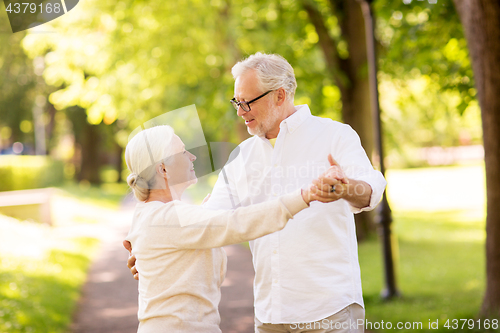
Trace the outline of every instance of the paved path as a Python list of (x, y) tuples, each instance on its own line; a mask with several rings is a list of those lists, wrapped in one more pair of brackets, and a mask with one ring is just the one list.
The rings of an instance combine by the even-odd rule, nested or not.
[(253, 285), (254, 273), (250, 250), (240, 245), (233, 245), (225, 247), (228, 258), (228, 269), (225, 280), (222, 285), (222, 293), (221, 302), (219, 308), (221, 316), (221, 329), (223, 333), (254, 333)]
[(132, 277), (126, 265), (128, 253), (121, 244), (129, 228), (131, 216), (127, 215), (128, 221), (122, 220), (122, 224), (112, 223), (103, 228), (101, 238), (101, 247), (91, 267), (78, 304), (77, 309), (71, 329), (72, 333), (119, 333), (136, 332), (138, 324), (137, 317), (137, 283)]
[[(91, 267), (87, 282), (84, 286), (82, 296), (77, 306), (77, 310), (71, 328), (72, 333), (133, 333), (137, 331), (137, 282), (132, 277), (126, 265), (128, 254), (121, 244), (127, 232), (131, 218), (131, 211), (123, 213), (116, 221), (110, 222), (101, 232), (102, 245), (100, 251)], [(240, 245), (233, 245), (225, 248), (228, 255), (228, 272), (222, 287), (222, 300), (220, 305), (221, 321), (221, 328), (223, 333), (253, 333), (253, 298), (252, 293), (253, 269), (249, 250)]]

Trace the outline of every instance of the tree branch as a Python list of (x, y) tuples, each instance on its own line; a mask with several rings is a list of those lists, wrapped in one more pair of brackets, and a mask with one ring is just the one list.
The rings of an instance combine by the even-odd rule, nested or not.
[(329, 33), (323, 17), (316, 7), (306, 0), (302, 0), (302, 5), (306, 12), (307, 12), (311, 22), (315, 27), (319, 40), (320, 47), (323, 51), (328, 69), (340, 90), (343, 91), (348, 84), (348, 80), (345, 74), (342, 70), (342, 65), (337, 50), (336, 43)]

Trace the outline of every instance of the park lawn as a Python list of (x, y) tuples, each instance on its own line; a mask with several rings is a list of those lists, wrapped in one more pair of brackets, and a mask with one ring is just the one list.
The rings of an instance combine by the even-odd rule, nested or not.
[(54, 226), (50, 227), (33, 221), (20, 221), (0, 214), (0, 332), (67, 332), (79, 297), (81, 288), (86, 279), (88, 268), (99, 244), (97, 229), (102, 221), (118, 207), (119, 197), (114, 188), (107, 192), (94, 188), (78, 188), (73, 185), (66, 185), (64, 190), (58, 190), (53, 201)]
[(0, 332), (66, 332), (71, 321), (76, 302), (80, 295), (80, 289), (86, 278), (86, 273), (90, 263), (92, 250), (98, 242), (95, 238), (82, 237), (71, 240), (71, 245), (64, 247), (58, 247), (50, 248), (42, 258), (36, 258), (12, 256), (3, 256), (0, 260)]
[[(459, 323), (458, 330), (444, 327), (448, 320), (459, 319), (475, 319), (474, 328), (478, 327), (477, 316), (480, 308), (485, 287), (485, 250), (484, 246), (485, 234), (484, 214), (480, 211), (466, 211), (455, 210), (451, 211), (418, 212), (405, 211), (393, 213), (393, 229), (396, 236), (397, 260), (397, 276), (401, 297), (387, 303), (381, 299), (380, 294), (383, 284), (383, 269), (380, 244), (375, 238), (359, 245), (359, 254), (367, 321), (372, 323), (373, 331), (388, 331), (387, 322), (391, 323), (393, 330), (403, 332), (432, 332), (469, 331), (484, 332), (484, 326), (479, 330), (469, 330), (466, 324), (462, 330), (463, 321)], [(398, 322), (411, 323), (412, 329), (395, 330)], [(439, 330), (429, 329), (429, 321), (435, 323), (437, 319)], [(383, 320), (385, 329), (376, 330), (377, 324), (379, 328)], [(422, 322), (421, 330), (412, 324)]]
[(123, 199), (125, 195), (131, 195), (131, 191), (126, 183), (104, 183), (99, 186), (90, 185), (84, 182), (80, 183), (69, 182), (60, 187), (62, 190), (61, 195), (72, 198), (76, 198), (81, 202), (113, 209), (117, 208)]

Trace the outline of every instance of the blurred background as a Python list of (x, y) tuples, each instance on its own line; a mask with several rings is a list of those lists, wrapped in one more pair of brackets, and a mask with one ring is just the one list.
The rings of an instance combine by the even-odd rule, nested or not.
[[(233, 79), (229, 69), (238, 61), (257, 51), (282, 54), (294, 67), (298, 85), (294, 104), (309, 104), (313, 114), (348, 123), (360, 134), (361, 140), (374, 165), (378, 166), (370, 104), (365, 25), (358, 1), (309, 0), (253, 1), (248, 0), (114, 1), (84, 0), (62, 17), (26, 31), (12, 33), (4, 5), (0, 5), (0, 187), (0, 214), (0, 312), (0, 332), (65, 332), (71, 324), (88, 267), (99, 252), (103, 225), (121, 218), (133, 201), (124, 181), (128, 175), (123, 157), (129, 134), (141, 124), (168, 111), (195, 103), (207, 142), (229, 142), (236, 145), (250, 136), (229, 101), (233, 96)], [(387, 303), (379, 297), (383, 286), (383, 262), (373, 214), (358, 218), (359, 249), (368, 319), (372, 321), (422, 321), (426, 330), (429, 321), (439, 320), (441, 328), (448, 319), (477, 318), (485, 289), (485, 184), (481, 116), (466, 39), (457, 11), (452, 0), (379, 0), (373, 2), (383, 140), (388, 183), (388, 197), (393, 213), (394, 248), (398, 286), (402, 297)], [(215, 175), (190, 194), (193, 202), (200, 202), (215, 180)], [(27, 190), (17, 199), (10, 191)], [(471, 185), (463, 191), (464, 179)], [(38, 208), (48, 206), (49, 213)]]

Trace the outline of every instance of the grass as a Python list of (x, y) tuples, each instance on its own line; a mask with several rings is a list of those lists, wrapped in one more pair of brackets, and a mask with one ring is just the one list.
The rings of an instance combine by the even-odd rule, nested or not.
[(99, 243), (98, 226), (117, 209), (119, 201), (125, 192), (123, 185), (109, 186), (102, 189), (75, 185), (65, 185), (62, 190), (57, 191), (52, 201), (54, 223), (52, 227), (31, 221), (20, 221), (0, 214), (0, 332), (67, 332), (82, 286), (85, 281), (88, 268)]
[[(477, 166), (455, 167), (393, 171), (388, 174), (388, 196), (393, 212), (393, 232), (395, 240), (397, 281), (402, 297), (389, 301), (383, 301), (380, 294), (384, 284), (383, 277), (383, 262), (380, 242), (375, 238), (359, 244), (359, 255), (367, 320), (372, 323), (370, 331), (382, 332), (390, 329), (374, 329), (383, 322), (392, 324), (392, 330), (400, 332), (485, 332), (484, 326), (478, 329), (478, 314), (484, 294), (485, 286), (485, 247), (484, 180), (482, 165)], [(475, 190), (464, 195), (463, 191), (458, 191), (457, 187), (460, 179), (472, 179)], [(453, 319), (473, 319), (475, 329), (471, 329), (463, 322), (458, 321), (458, 327), (453, 329)], [(414, 328), (397, 330), (396, 325), (400, 322)], [(430, 329), (428, 324), (437, 322), (437, 329)], [(418, 329), (412, 323), (423, 323)], [(447, 321), (452, 327), (448, 328), (444, 327)]]
[(0, 258), (0, 332), (66, 332), (67, 328), (71, 321), (76, 302), (79, 297), (81, 287), (86, 278), (86, 272), (90, 263), (89, 250), (97, 245), (97, 240), (92, 238), (79, 238), (72, 240), (73, 249), (62, 249), (54, 248), (50, 249), (42, 259), (22, 258), (10, 256)]
[(77, 198), (79, 202), (115, 209), (123, 199), (124, 196), (131, 193), (130, 189), (126, 183), (104, 183), (100, 186), (95, 186), (91, 185), (87, 182), (78, 183), (70, 182), (59, 188), (64, 191), (60, 194), (66, 197)]
[[(382, 260), (379, 241), (371, 240), (360, 245), (359, 250), (360, 263), (362, 271), (363, 289), (367, 315), (367, 320), (374, 322), (391, 322), (394, 326), (398, 322), (422, 322), (427, 329), (429, 322), (439, 321), (441, 330), (420, 330), (423, 331), (449, 331), (443, 327), (447, 319), (476, 319), (480, 307), (485, 287), (484, 224), (483, 220), (465, 219), (463, 212), (451, 211), (435, 213), (395, 213), (394, 217), (396, 228), (398, 257), (397, 261), (398, 283), (402, 297), (386, 303), (381, 299), (380, 294), (383, 284)], [(400, 330), (410, 332), (414, 330)]]

